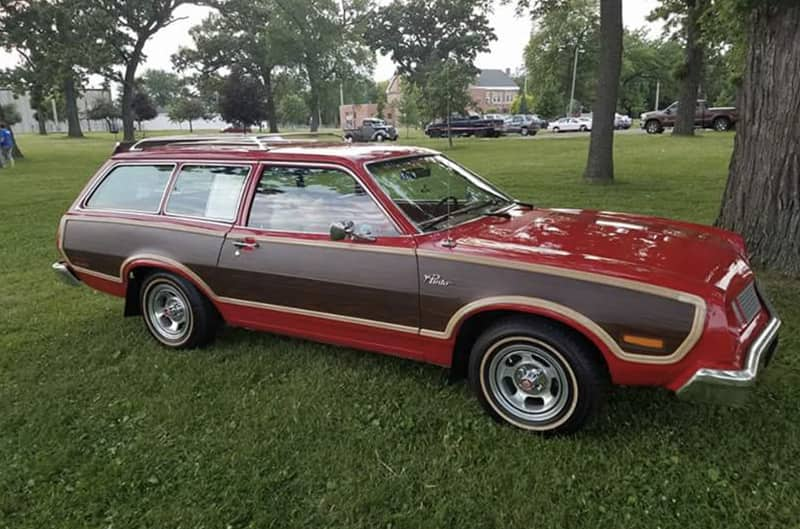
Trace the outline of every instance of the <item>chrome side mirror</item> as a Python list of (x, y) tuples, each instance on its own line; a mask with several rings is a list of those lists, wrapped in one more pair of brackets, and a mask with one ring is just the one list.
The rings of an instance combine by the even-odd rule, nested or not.
[(333, 222), (330, 227), (330, 239), (334, 241), (352, 240), (371, 241), (375, 241), (376, 237), (372, 233), (372, 228), (368, 225), (364, 224), (356, 226), (352, 221), (346, 220), (348, 221)]

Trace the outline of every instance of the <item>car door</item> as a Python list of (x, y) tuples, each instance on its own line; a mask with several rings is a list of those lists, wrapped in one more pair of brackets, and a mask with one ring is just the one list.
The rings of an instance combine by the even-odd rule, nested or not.
[[(224, 284), (218, 294), (231, 304), (249, 309), (237, 312), (242, 324), (328, 340), (365, 346), (417, 334), (419, 326), (418, 275), (414, 239), (403, 233), (350, 170), (337, 165), (269, 163), (262, 166), (251, 188), (245, 209), (224, 243), (217, 268), (218, 284)], [(330, 235), (331, 224), (350, 222), (358, 238), (333, 241)], [(414, 356), (417, 351), (405, 351), (406, 356)]]

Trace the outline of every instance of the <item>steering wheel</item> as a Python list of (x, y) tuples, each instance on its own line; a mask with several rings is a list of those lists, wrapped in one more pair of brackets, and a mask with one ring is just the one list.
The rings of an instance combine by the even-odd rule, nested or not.
[(452, 201), (453, 205), (453, 209), (458, 209), (459, 205), (458, 198), (454, 196), (450, 195), (445, 197), (438, 202), (435, 207), (435, 211), (439, 211), (448, 201)]

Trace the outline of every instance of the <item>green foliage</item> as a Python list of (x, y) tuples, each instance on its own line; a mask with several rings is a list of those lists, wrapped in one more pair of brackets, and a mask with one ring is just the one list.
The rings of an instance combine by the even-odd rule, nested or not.
[(596, 0), (565, 0), (553, 2), (541, 2), (535, 5), (536, 23), (525, 52), (525, 61), (528, 74), (528, 90), (537, 101), (536, 112), (547, 117), (563, 115), (568, 105), (576, 52), (578, 50), (578, 64), (576, 81), (575, 98), (590, 107), (595, 96), (599, 39), (599, 14)]
[(418, 86), (428, 83), (426, 75), (448, 57), (459, 64), (472, 66), (478, 53), (488, 51), (489, 44), (497, 38), (487, 16), (491, 12), (492, 2), (487, 0), (395, 0), (375, 10), (371, 20), (369, 32), (370, 45), (376, 50), (388, 55), (398, 67), (398, 72)]
[(289, 93), (284, 95), (280, 102), (280, 114), (282, 122), (295, 125), (306, 124), (308, 120), (309, 110), (305, 99), (300, 95), (293, 93)]
[(243, 126), (259, 125), (267, 118), (266, 107), (266, 94), (262, 83), (237, 67), (233, 69), (231, 73), (225, 80), (221, 88), (219, 96), (219, 111), (222, 118), (227, 122)]
[(87, 118), (91, 120), (111, 120), (121, 118), (121, 112), (119, 107), (109, 100), (105, 99), (98, 99), (87, 113)]
[(158, 116), (158, 111), (148, 93), (143, 91), (139, 91), (134, 94), (131, 106), (135, 120), (140, 123), (140, 129), (142, 121), (148, 121), (153, 119)]
[(21, 115), (13, 103), (9, 103), (7, 104), (0, 104), (0, 123), (4, 123), (9, 126), (12, 126), (22, 121)]
[(535, 108), (535, 98), (530, 95), (519, 94), (513, 101), (510, 109), (512, 114), (527, 114), (531, 113), (531, 109)]
[(202, 99), (194, 96), (184, 94), (173, 99), (168, 109), (168, 115), (171, 121), (179, 123), (188, 122), (190, 132), (193, 131), (193, 121), (209, 117), (209, 114)]
[[(325, 98), (333, 95), (327, 88), (335, 81), (359, 73), (369, 72), (374, 62), (374, 55), (364, 43), (370, 0), (347, 0), (342, 4), (336, 0), (274, 0), (276, 7), (274, 14), (276, 25), (276, 41), (280, 49), (286, 50), (288, 56), (287, 65), (299, 69), (304, 75), (308, 88), (308, 103), (311, 114), (311, 130), (316, 131), (320, 125), (319, 120)], [(338, 108), (338, 103), (324, 105)]]
[(420, 126), (421, 117), (420, 114), (420, 102), (419, 104), (420, 95), (419, 91), (411, 82), (401, 82), (401, 97), (398, 104), (399, 118), (399, 123), (407, 128), (407, 136), (409, 127), (416, 127)]
[(448, 60), (430, 66), (424, 76), (425, 82), (419, 89), (421, 95), (420, 102), (420, 108), (423, 115), (427, 120), (440, 119), (446, 119), (449, 114), (465, 114), (474, 104), (467, 88), (475, 79), (475, 70), (472, 66), (459, 63), (454, 60)]
[(179, 96), (186, 83), (177, 74), (161, 70), (149, 69), (141, 77), (138, 82), (146, 92), (152, 99), (154, 104), (160, 108), (168, 108)]

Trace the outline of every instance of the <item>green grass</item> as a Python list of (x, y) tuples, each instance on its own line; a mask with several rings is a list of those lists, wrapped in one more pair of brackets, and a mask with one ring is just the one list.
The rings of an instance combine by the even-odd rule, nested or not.
[[(746, 410), (735, 410), (680, 402), (663, 390), (615, 388), (606, 409), (593, 428), (572, 438), (546, 440), (497, 425), (483, 414), (463, 383), (448, 384), (445, 370), (388, 357), (229, 328), (211, 349), (182, 353), (169, 352), (153, 344), (139, 319), (122, 319), (122, 301), (83, 288), (74, 290), (56, 283), (48, 267), (56, 258), (54, 239), (58, 218), (112, 148), (107, 135), (81, 140), (19, 136), (27, 159), (0, 174), (0, 528), (112, 528), (374, 527), (387, 528), (559, 527), (724, 528), (800, 527), (800, 336), (799, 281), (763, 274), (785, 321), (781, 351)], [(548, 206), (587, 207), (648, 213), (709, 223), (715, 218), (732, 145), (732, 135), (708, 134), (684, 141), (665, 136), (620, 136), (616, 143), (617, 184), (593, 187), (581, 181), (588, 139), (458, 140), (450, 155), (525, 200)], [(417, 143), (443, 149), (445, 142), (418, 139)]]

